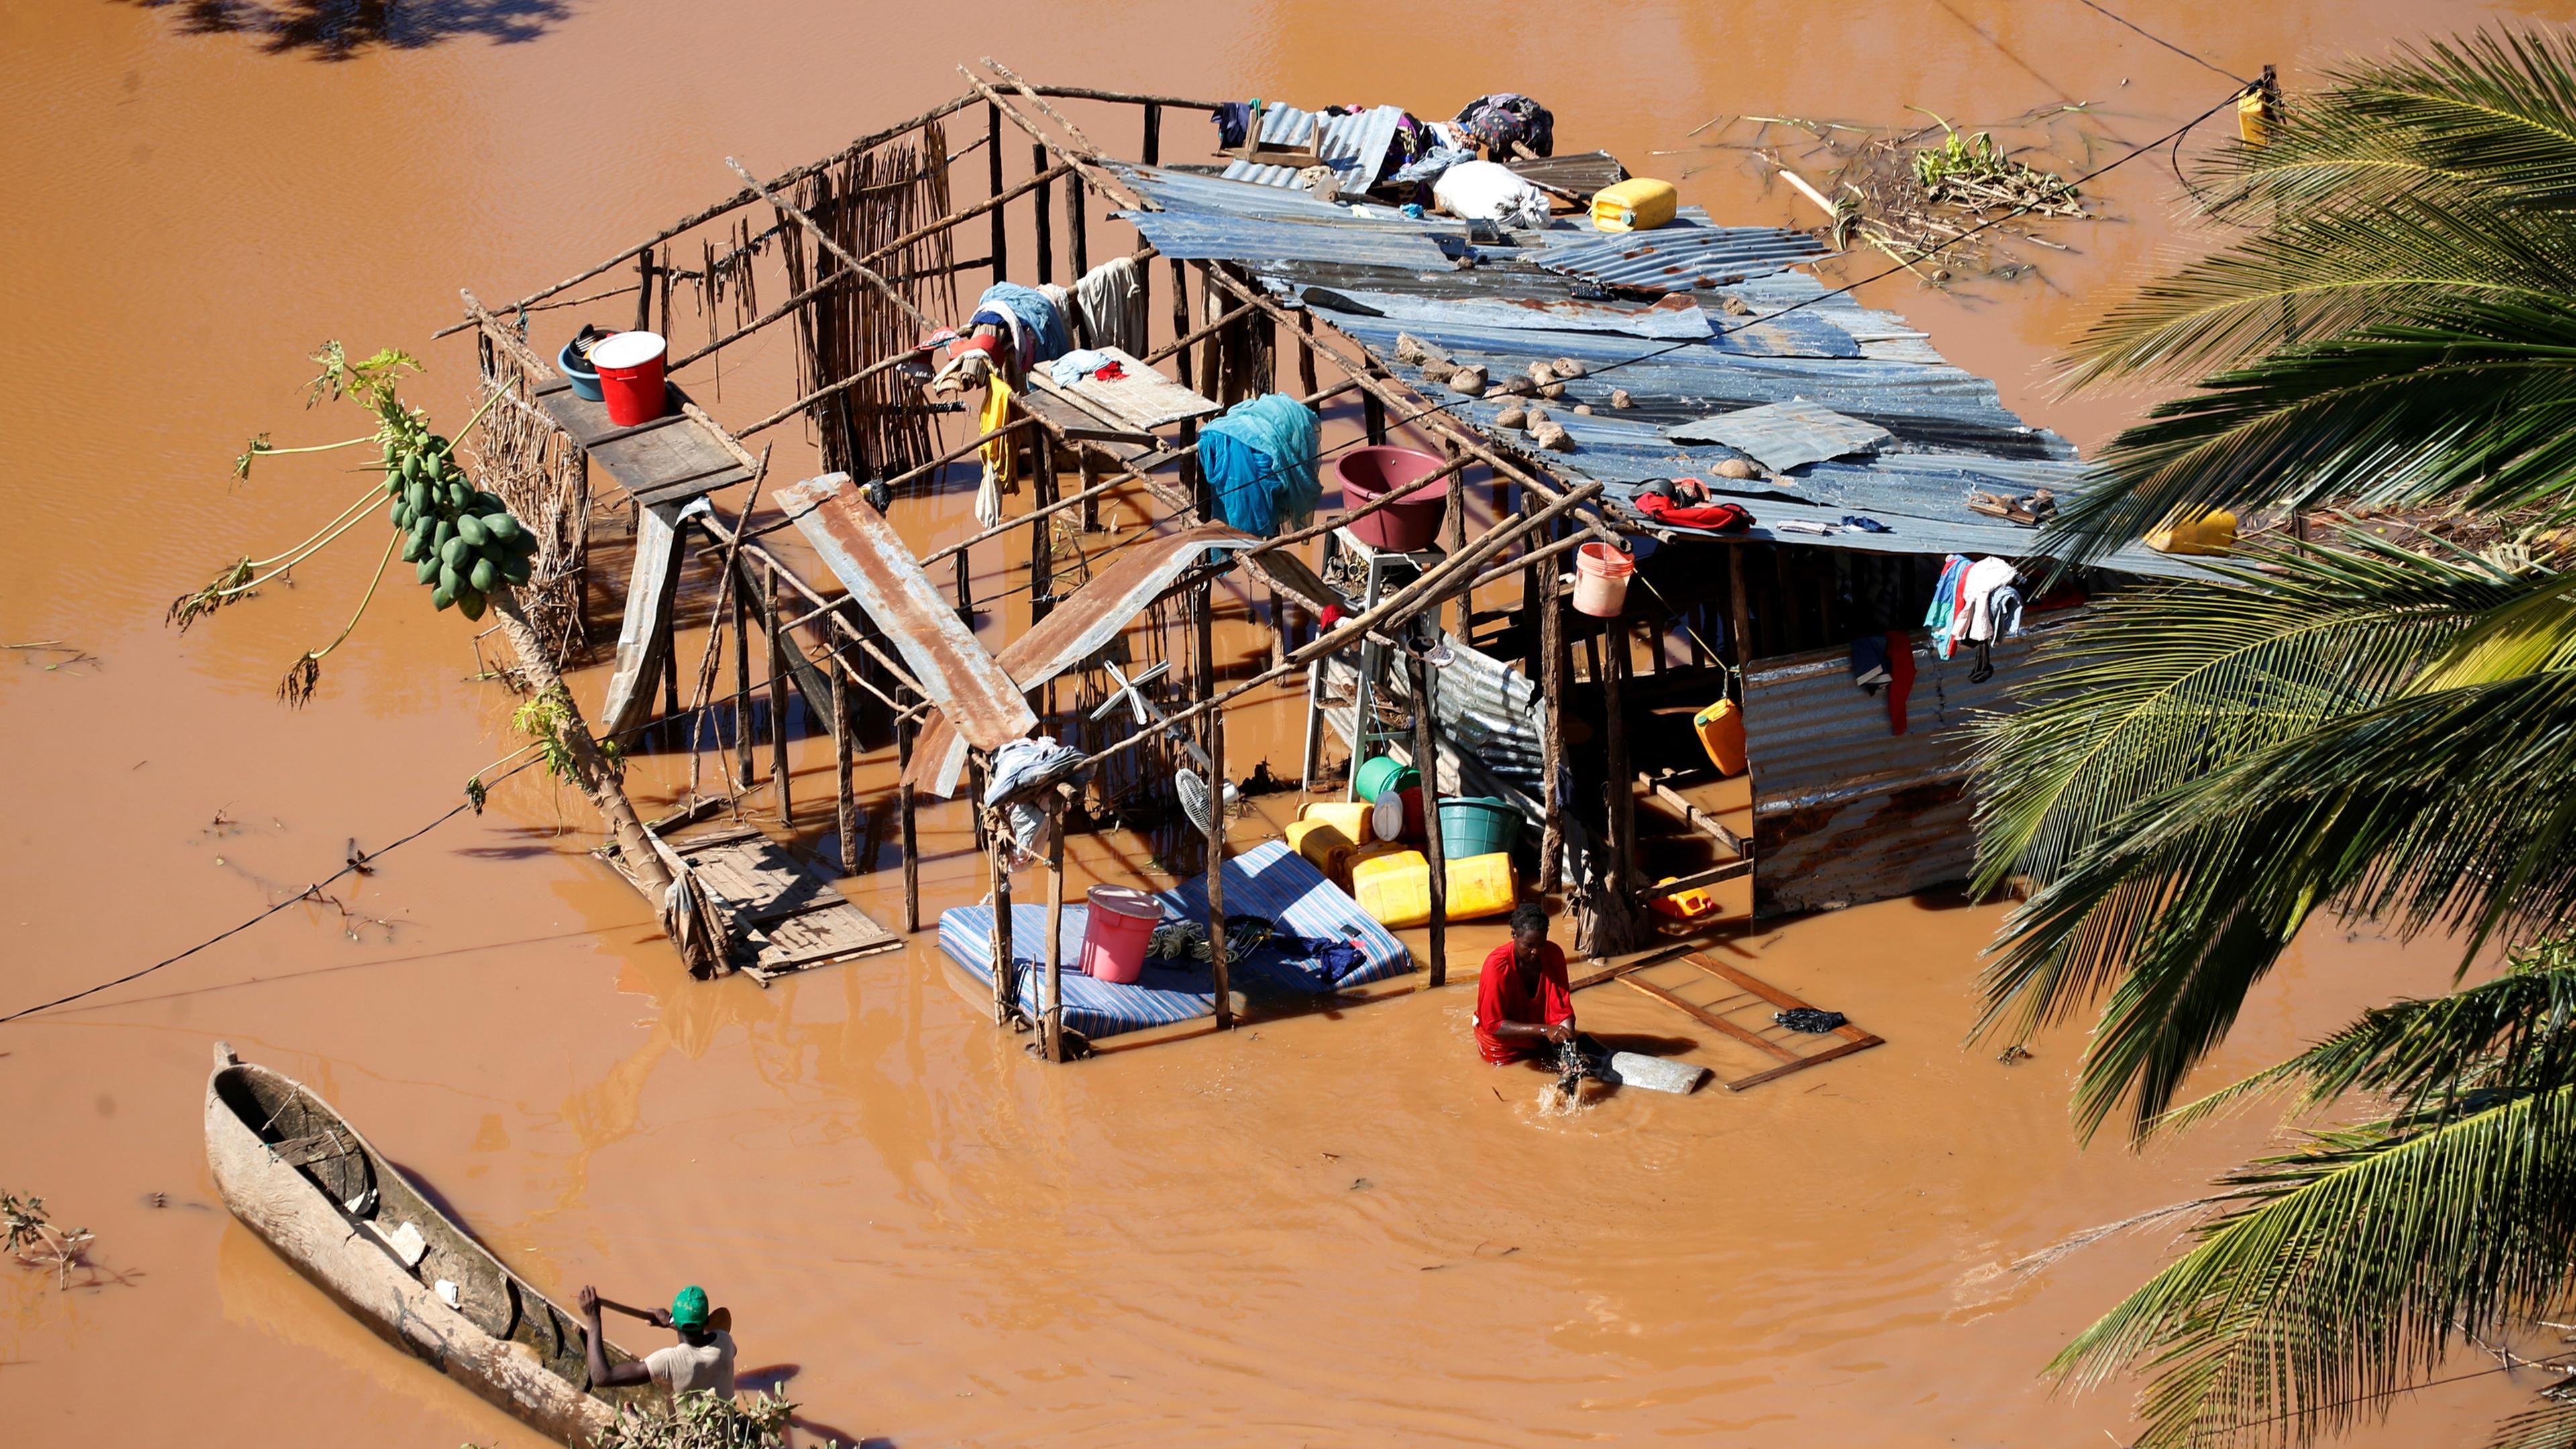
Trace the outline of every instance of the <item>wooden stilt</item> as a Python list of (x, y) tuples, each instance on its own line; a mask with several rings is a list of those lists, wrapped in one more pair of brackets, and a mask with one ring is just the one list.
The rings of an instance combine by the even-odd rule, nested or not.
[[(1465, 469), (1460, 467), (1449, 476), (1446, 520), (1446, 550), (1452, 557), (1463, 551), (1465, 545), (1467, 500)], [(1463, 643), (1469, 639), (1472, 627), (1473, 585), (1459, 590), (1455, 606), (1453, 636)], [(1456, 463), (1461, 453), (1454, 439), (1443, 439), (1449, 462)]]
[(1368, 442), (1373, 445), (1382, 445), (1387, 442), (1388, 433), (1385, 404), (1374, 392), (1363, 394), (1364, 427)]
[(1011, 902), (1011, 879), (1006, 860), (1011, 849), (998, 824), (982, 807), (980, 791), (976, 803), (978, 817), (984, 819), (994, 917), (991, 941), (993, 956), (994, 1019), (997, 1026), (1009, 1026), (1018, 1013)]
[(1206, 745), (1211, 764), (1209, 829), (1206, 837), (1208, 920), (1215, 1019), (1219, 1029), (1231, 1029), (1233, 1021), (1226, 939), (1222, 867), (1224, 863), (1226, 818), (1223, 785), (1226, 775), (1223, 710), (1210, 710), (1206, 716)]
[[(899, 783), (897, 788), (903, 879), (903, 928), (907, 935), (920, 930), (919, 865), (915, 787), (908, 783)], [(914, 718), (907, 711), (896, 722), (898, 759), (901, 766), (908, 768), (912, 759), (916, 729)]]
[(1068, 284), (1077, 281), (1089, 270), (1087, 244), (1086, 188), (1078, 172), (1066, 178), (1066, 225), (1068, 248)]
[(1741, 673), (1748, 667), (1754, 655), (1749, 609), (1746, 573), (1747, 553), (1743, 545), (1734, 545), (1726, 548), (1729, 596), (1729, 653), (1738, 677), (1737, 697), (1741, 701)]
[(1046, 510), (1057, 501), (1055, 444), (1052, 435), (1042, 430), (1037, 433), (1031, 449), (1034, 457), (1033, 500), (1038, 510), (1029, 525), (1031, 603), (1030, 622), (1033, 627), (1053, 610), (1052, 552), (1050, 535), (1054, 516)]
[(638, 254), (638, 293), (634, 331), (650, 331), (654, 274), (656, 269), (653, 249), (648, 247)]
[(970, 810), (975, 844), (978, 850), (986, 849), (988, 843), (985, 816), (981, 806), (985, 785), (984, 763), (980, 753), (970, 754), (968, 775), (970, 791), (969, 803), (974, 807)]
[[(1000, 197), (1004, 191), (1002, 144), (1002, 121), (999, 106), (988, 105), (986, 144), (991, 197)], [(997, 281), (1006, 280), (1009, 274), (1008, 237), (1005, 209), (997, 206), (990, 212), (990, 247), (993, 277)]]
[(1044, 951), (1044, 1055), (1050, 1063), (1064, 1062), (1061, 940), (1065, 890), (1062, 794), (1051, 793), (1047, 806), (1051, 821), (1051, 837), (1048, 850), (1048, 905)]
[(1148, 102), (1143, 107), (1141, 157), (1144, 164), (1151, 165), (1159, 164), (1159, 148), (1162, 108), (1160, 104)]
[[(1051, 283), (1054, 279), (1050, 183), (1041, 183), (1034, 192), (1035, 244), (1036, 279), (1040, 285)], [(1033, 145), (1033, 170), (1042, 173), (1048, 169), (1049, 163), (1045, 146)]]
[(1297, 346), (1301, 395), (1310, 396), (1319, 391), (1314, 348), (1311, 339), (1314, 324), (1311, 310), (1301, 309), (1298, 315), (1298, 328), (1300, 335)]
[(859, 868), (855, 802), (853, 794), (854, 748), (851, 699), (843, 660), (836, 658), (829, 661), (836, 771), (836, 829), (839, 841), (839, 858), (844, 874), (855, 874)]
[(770, 706), (772, 721), (772, 766), (777, 808), (782, 826), (792, 830), (794, 821), (787, 727), (790, 686), (785, 639), (779, 625), (778, 594), (775, 581), (764, 575), (762, 598), (765, 631), (769, 642)]
[[(1190, 317), (1187, 282), (1189, 264), (1175, 258), (1170, 264), (1173, 289), (1172, 317), (1174, 338), (1187, 337), (1194, 329)], [(1192, 359), (1188, 349), (1184, 348), (1172, 356), (1179, 382), (1185, 387), (1195, 387)]]
[(971, 592), (969, 550), (961, 548), (955, 555), (955, 579), (958, 614), (971, 630), (973, 624), (973, 601)]
[(750, 658), (748, 650), (748, 616), (750, 612), (749, 588), (746, 579), (748, 565), (740, 565), (730, 582), (735, 591), (736, 606), (733, 611), (734, 653), (737, 682), (734, 705), (736, 744), (741, 788), (748, 789), (753, 780), (754, 768), (753, 725)]
[(1614, 638), (1605, 634), (1604, 705), (1609, 838), (1605, 844), (1604, 879), (1612, 900), (1607, 915), (1619, 924), (1604, 954), (1628, 949), (1625, 923), (1631, 918), (1634, 895), (1634, 856), (1637, 846), (1633, 778), (1624, 721), (1624, 692), (1631, 676), (1625, 632)]
[(1411, 661), (1414, 702), (1414, 764), (1419, 773), (1426, 838), (1426, 855), (1429, 869), (1428, 986), (1435, 988), (1445, 985), (1447, 964), (1445, 930), (1446, 902), (1445, 853), (1439, 814), (1438, 761), (1436, 750), (1433, 689), (1437, 671), (1417, 658)]
[(1541, 562), (1548, 575), (1542, 580), (1538, 603), (1539, 645), (1544, 723), (1542, 749), (1544, 830), (1541, 852), (1539, 890), (1550, 894), (1561, 887), (1564, 840), (1562, 821), (1565, 804), (1560, 789), (1564, 703), (1570, 669), (1561, 600), (1553, 561)]
[(1079, 515), (1079, 527), (1085, 533), (1097, 532), (1099, 527), (1099, 501), (1092, 491), (1098, 486), (1093, 452), (1088, 446), (1076, 449), (1079, 488), (1082, 498)]

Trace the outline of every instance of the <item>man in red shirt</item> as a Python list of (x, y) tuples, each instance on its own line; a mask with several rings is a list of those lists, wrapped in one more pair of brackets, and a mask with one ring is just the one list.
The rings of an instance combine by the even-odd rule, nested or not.
[(1480, 974), (1475, 1025), (1479, 1048), (1486, 1062), (1502, 1064), (1546, 1053), (1552, 1059), (1557, 1046), (1578, 1040), (1563, 951), (1548, 940), (1545, 907), (1533, 902), (1517, 906), (1511, 918), (1511, 939), (1488, 954)]

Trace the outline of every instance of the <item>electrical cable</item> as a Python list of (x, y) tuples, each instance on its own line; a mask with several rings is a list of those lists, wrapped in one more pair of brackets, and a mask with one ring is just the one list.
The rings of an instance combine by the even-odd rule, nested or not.
[(2160, 46), (2186, 58), (2216, 73), (2236, 81), (2241, 85), (2251, 87), (2256, 83), (2227, 70), (2188, 50), (2151, 32), (2093, 0), (2078, 0), (2082, 4)]

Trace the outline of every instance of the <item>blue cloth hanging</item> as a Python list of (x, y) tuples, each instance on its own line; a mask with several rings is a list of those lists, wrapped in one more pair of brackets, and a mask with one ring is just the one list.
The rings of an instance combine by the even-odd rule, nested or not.
[(1313, 409), (1285, 394), (1271, 393), (1243, 402), (1201, 427), (1198, 456), (1219, 512), (1229, 526), (1258, 537), (1275, 536), (1283, 520), (1296, 527), (1310, 521), (1321, 500), (1317, 467), (1321, 420)]
[(1037, 289), (1002, 281), (989, 286), (976, 302), (978, 313), (999, 306), (1006, 307), (1024, 323), (1034, 339), (1035, 355), (1028, 360), (1031, 365), (1050, 361), (1070, 351), (1072, 346), (1066, 322), (1055, 304)]

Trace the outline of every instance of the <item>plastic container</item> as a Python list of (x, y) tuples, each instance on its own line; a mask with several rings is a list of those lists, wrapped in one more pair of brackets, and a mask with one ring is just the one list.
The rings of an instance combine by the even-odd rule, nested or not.
[(1668, 182), (1646, 178), (1633, 178), (1594, 193), (1590, 214), (1594, 228), (1608, 233), (1658, 228), (1671, 222), (1677, 216), (1678, 202), (1675, 186)]
[(1735, 701), (1722, 698), (1692, 716), (1692, 726), (1712, 763), (1724, 777), (1743, 773), (1747, 767), (1746, 736), (1742, 711)]
[(1097, 885), (1088, 890), (1086, 931), (1077, 962), (1082, 972), (1106, 983), (1131, 984), (1140, 979), (1154, 928), (1163, 918), (1163, 902), (1145, 891), (1118, 885)]
[(2162, 553), (2188, 555), (2226, 555), (2234, 550), (2238, 521), (2237, 515), (2229, 510), (2217, 509), (2207, 513), (2196, 523), (2168, 524), (2149, 532), (2145, 540), (2148, 547)]
[[(1399, 928), (1427, 924), (1430, 919), (1428, 859), (1419, 851), (1402, 850), (1359, 862), (1352, 867), (1352, 893), (1363, 910), (1384, 925)], [(1509, 912), (1517, 900), (1516, 882), (1509, 854), (1500, 852), (1448, 861), (1445, 869), (1447, 921), (1469, 920)]]
[(661, 335), (645, 331), (628, 331), (611, 336), (593, 347), (590, 360), (598, 375), (601, 397), (612, 423), (622, 427), (635, 426), (662, 417), (668, 408), (664, 370), (667, 344)]
[(1330, 878), (1346, 878), (1352, 856), (1359, 845), (1332, 822), (1318, 819), (1291, 822), (1283, 832), (1292, 849)]
[(1372, 827), (1378, 841), (1403, 842), (1419, 845), (1425, 838), (1421, 787), (1415, 785), (1381, 795), (1373, 808)]
[(1372, 445), (1342, 453), (1335, 461), (1335, 474), (1341, 486), (1344, 508), (1354, 511), (1393, 490), (1411, 490), (1413, 495), (1347, 525), (1352, 535), (1374, 548), (1399, 552), (1417, 552), (1433, 546), (1447, 506), (1446, 488), (1438, 485), (1423, 486), (1420, 481), (1446, 466), (1441, 458), (1417, 450), (1388, 445)]
[(1629, 580), (1634, 571), (1634, 557), (1628, 551), (1597, 542), (1581, 545), (1577, 557), (1577, 581), (1571, 604), (1578, 611), (1593, 617), (1614, 618), (1621, 616)]
[[(1688, 890), (1654, 898), (1650, 903), (1652, 909), (1664, 915), (1683, 920), (1693, 920), (1715, 913), (1720, 907), (1714, 894), (1704, 887), (1695, 887)], [(1677, 877), (1663, 877), (1657, 884), (1666, 884)]]
[(1299, 822), (1323, 821), (1331, 823), (1346, 840), (1356, 845), (1366, 844), (1374, 838), (1370, 829), (1371, 804), (1364, 802), (1327, 801), (1308, 803), (1299, 813)]
[(1400, 790), (1420, 779), (1418, 770), (1397, 760), (1392, 755), (1377, 755), (1361, 763), (1353, 778), (1354, 791), (1360, 800), (1374, 802), (1391, 789)]
[(1438, 805), (1444, 857), (1455, 861), (1509, 850), (1517, 839), (1522, 819), (1516, 809), (1499, 797), (1459, 797), (1442, 799)]
[(570, 384), (571, 389), (578, 397), (595, 402), (603, 401), (600, 379), (597, 373), (579, 356), (572, 341), (568, 341), (558, 353), (558, 368)]

